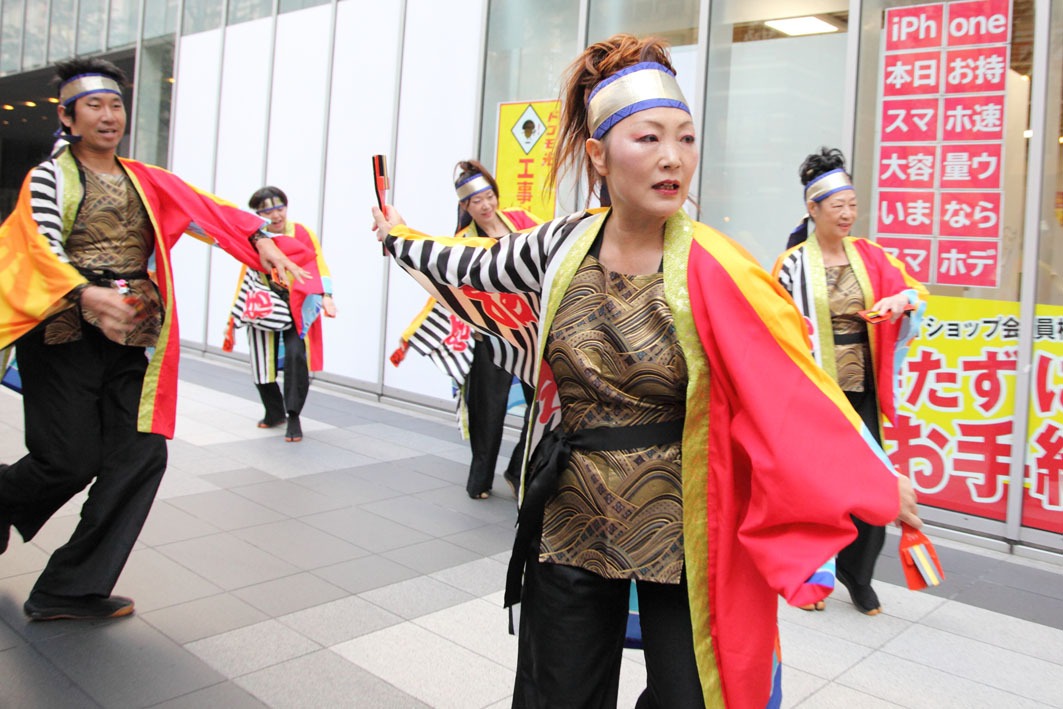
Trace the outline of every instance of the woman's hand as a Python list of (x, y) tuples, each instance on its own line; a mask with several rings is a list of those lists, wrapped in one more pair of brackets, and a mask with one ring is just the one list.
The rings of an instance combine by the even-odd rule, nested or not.
[(895, 322), (905, 311), (905, 309), (909, 304), (908, 296), (903, 293), (899, 293), (880, 300), (872, 306), (871, 310), (880, 313), (889, 313), (891, 322)]
[(898, 483), (898, 492), (900, 503), (900, 511), (896, 520), (898, 523), (903, 522), (911, 526), (916, 529), (920, 529), (923, 525), (922, 520), (918, 517), (917, 502), (916, 494), (908, 477), (902, 475), (897, 477)]
[(322, 297), (322, 306), (325, 316), (332, 318), (336, 317), (337, 309), (332, 295), (328, 294), (324, 294)]
[(310, 277), (310, 273), (292, 262), (270, 238), (259, 238), (253, 244), (258, 251), (261, 264), (265, 272), (275, 274), (275, 280), (285, 287), (290, 287), (289, 274), (301, 283)]
[(88, 286), (81, 292), (80, 303), (83, 314), (92, 315), (100, 329), (107, 338), (120, 344), (124, 344), (125, 338), (133, 329), (136, 322), (141, 319), (134, 307), (126, 301), (128, 296), (124, 296), (115, 289), (99, 286)]
[(396, 226), (405, 224), (405, 222), (394, 206), (385, 204), (383, 213), (378, 207), (372, 207), (371, 212), (374, 222), (372, 230), (376, 231), (377, 240), (382, 242), (385, 236)]

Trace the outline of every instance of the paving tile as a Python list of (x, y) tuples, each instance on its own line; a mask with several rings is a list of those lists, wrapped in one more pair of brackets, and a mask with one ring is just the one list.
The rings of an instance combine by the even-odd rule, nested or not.
[(149, 546), (156, 546), (215, 533), (219, 531), (218, 527), (164, 500), (155, 500), (138, 540)]
[(828, 681), (824, 679), (789, 666), (786, 661), (789, 656), (784, 654), (784, 659), (782, 673), (782, 709), (789, 709), (798, 705), (821, 688), (827, 685)]
[[(923, 591), (915, 592), (908, 589), (902, 580), (900, 585), (895, 584), (876, 582), (874, 587), (882, 605), (883, 613), (894, 617), (913, 622), (917, 622), (947, 601), (946, 598)], [(851, 600), (845, 587), (841, 586), (831, 595), (834, 599), (851, 604)]]
[(378, 555), (373, 555), (314, 570), (313, 574), (351, 593), (359, 593), (409, 579), (419, 575), (415, 570)]
[(479, 558), (471, 562), (451, 567), (432, 573), (431, 577), (460, 589), (477, 597), (482, 597), (505, 589), (507, 566), (489, 558)]
[(369, 503), (362, 506), (365, 510), (434, 536), (444, 536), (486, 525), (483, 520), (410, 497), (403, 499), (396, 498)]
[(369, 551), (300, 521), (292, 519), (233, 531), (233, 536), (243, 540), (266, 552), (302, 569), (311, 569), (334, 564), (369, 554)]
[(169, 503), (223, 530), (230, 530), (282, 520), (285, 516), (227, 490), (219, 490), (171, 499)]
[(265, 482), (276, 481), (276, 477), (256, 468), (239, 468), (237, 469), (207, 474), (200, 476), (205, 480), (220, 488), (224, 489)]
[(213, 709), (217, 708), (232, 709), (265, 709), (265, 705), (232, 681), (227, 681), (182, 696), (172, 700), (156, 705), (152, 709)]
[(414, 623), (448, 640), (509, 669), (515, 671), (517, 666), (517, 637), (508, 633), (508, 610), (480, 599), (476, 599), (414, 619)]
[(634, 707), (640, 696), (646, 688), (646, 669), (644, 665), (624, 657), (621, 662), (621, 667), (617, 705)]
[(921, 624), (1041, 659), (1063, 666), (1063, 630), (1032, 622), (1000, 613), (955, 602), (947, 602), (926, 617)]
[(464, 488), (468, 478), (469, 470), (469, 464), (455, 461), (434, 455), (429, 454), (416, 456), (402, 462), (411, 469), (446, 481)]
[(37, 643), (35, 647), (48, 659), (97, 702), (105, 707), (148, 706), (218, 683), (223, 678), (204, 663), (145, 622), (134, 617), (97, 625), (92, 632), (71, 633)]
[(308, 607), (304, 610), (282, 616), (277, 619), (326, 648), (362, 635), (402, 622), (402, 618), (376, 605), (356, 596), (347, 596), (337, 600)]
[(1046, 709), (1046, 705), (967, 679), (886, 653), (875, 653), (841, 675), (836, 683), (872, 696), (903, 706), (933, 707), (937, 709), (967, 709), (972, 707), (1022, 709)]
[(353, 474), (354, 469), (333, 470), (290, 479), (292, 483), (306, 487), (348, 506), (353, 506), (403, 494), (391, 488), (360, 478)]
[(299, 517), (347, 506), (342, 502), (288, 481), (274, 481), (239, 487), (235, 492), (240, 495), (271, 509), (291, 517)]
[(428, 534), (365, 511), (360, 508), (354, 509), (345, 508), (302, 518), (302, 522), (373, 552), (378, 553), (426, 541), (431, 538)]
[(156, 500), (164, 500), (219, 490), (218, 486), (211, 484), (194, 473), (169, 465), (166, 474), (163, 478), (156, 494)]
[[(911, 626), (911, 622), (884, 612), (876, 616), (868, 616), (858, 612), (850, 602), (837, 600), (835, 594), (827, 599), (825, 611), (813, 612), (806, 611), (788, 605), (780, 597), (778, 613), (779, 619), (795, 625), (811, 629), (871, 648), (878, 648)], [(845, 591), (841, 590), (841, 595), (845, 595)]]
[[(347, 468), (369, 462), (371, 458), (341, 447), (310, 438), (294, 445), (287, 442), (279, 434), (275, 437), (251, 441), (221, 442), (208, 447), (224, 456), (240, 460), (243, 465), (263, 470), (278, 478), (286, 479), (323, 471)], [(308, 421), (303, 418), (304, 431), (308, 429)]]
[(913, 626), (884, 647), (885, 652), (1023, 697), (1051, 705), (1058, 705), (1063, 694), (1063, 673), (1059, 665), (933, 628)]
[(361, 593), (361, 597), (407, 619), (416, 618), (472, 599), (472, 596), (451, 586), (427, 577), (422, 576)]
[(116, 593), (135, 598), (137, 612), (146, 612), (217, 594), (221, 589), (205, 575), (199, 573), (155, 549), (144, 548), (132, 552), (116, 586)]
[(12, 528), (8, 549), (0, 559), (0, 579), (17, 576), (33, 572), (38, 573), (44, 569), (50, 555), (32, 542), (26, 543), (21, 542), (17, 532)]
[(510, 524), (502, 524), (500, 525), (489, 525), (446, 536), (443, 539), (476, 552), (481, 555), (490, 556), (504, 553), (508, 555), (512, 548), (515, 536), (515, 528)]
[(983, 582), (965, 589), (953, 596), (954, 600), (967, 604), (1010, 615), (1058, 629), (1063, 629), (1063, 599), (1055, 598), (1014, 587), (987, 582)]
[(382, 553), (381, 556), (392, 560), (426, 574), (466, 563), (481, 558), (476, 553), (464, 548), (439, 539), (432, 539), (427, 541)]
[(296, 573), (298, 568), (229, 534), (218, 534), (158, 547), (159, 551), (196, 573), (211, 580), (216, 585), (227, 590), (248, 586)]
[(779, 626), (783, 656), (787, 664), (794, 668), (825, 679), (833, 679), (871, 653), (870, 648), (828, 634), (792, 624), (781, 620)]
[(331, 445), (351, 451), (363, 457), (353, 465), (365, 465), (374, 462), (399, 460), (421, 455), (422, 452), (412, 448), (408, 448), (391, 441), (382, 440), (356, 431), (361, 426), (355, 426), (314, 433), (315, 439)]
[(267, 618), (265, 613), (231, 594), (220, 593), (215, 595), (145, 613), (138, 613), (139, 617), (178, 643), (183, 644), (229, 631), (263, 621)]
[(463, 481), (460, 486), (453, 486), (417, 493), (414, 498), (494, 524), (514, 524), (517, 516), (517, 507), (507, 484), (499, 478), (496, 482), (501, 482), (502, 486), (493, 489), (489, 498), (481, 500), (469, 498)]
[(447, 481), (409, 469), (399, 461), (384, 461), (361, 466), (351, 469), (351, 473), (357, 477), (379, 484), (404, 494), (410, 494), (443, 487), (451, 485)]
[(234, 590), (233, 594), (269, 615), (275, 617), (334, 600), (346, 596), (348, 592), (310, 573), (301, 573)]
[(11, 707), (34, 707), (95, 708), (100, 706), (49, 661), (27, 644), (0, 652), (0, 706)]
[[(52, 554), (55, 550), (68, 542), (80, 520), (80, 515), (69, 515), (67, 516), (54, 516), (43, 526), (33, 538), (32, 543), (48, 555)], [(12, 536), (17, 535), (16, 531), (12, 528)]]
[(24, 643), (21, 637), (9, 626), (4, 622), (0, 622), (0, 651), (6, 650)]
[(335, 646), (334, 651), (405, 692), (434, 707), (462, 709), (486, 706), (512, 694), (514, 677), (513, 671), (415, 625), (406, 622)]
[(321, 646), (276, 620), (271, 619), (259, 623), (208, 638), (188, 643), (185, 647), (209, 665), (230, 679), (252, 672), (319, 650)]
[(426, 705), (380, 678), (355, 665), (329, 650), (321, 650), (238, 678), (237, 683), (271, 707), (278, 709), (300, 709), (356, 706), (360, 709), (421, 709)]
[(802, 709), (852, 709), (856, 707), (863, 709), (895, 709), (903, 706), (874, 697), (843, 686), (830, 683), (796, 706)]

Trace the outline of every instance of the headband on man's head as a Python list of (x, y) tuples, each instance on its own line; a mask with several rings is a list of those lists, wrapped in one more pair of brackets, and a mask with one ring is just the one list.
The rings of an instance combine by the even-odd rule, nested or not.
[(626, 68), (606, 78), (594, 88), (587, 100), (588, 127), (592, 138), (601, 139), (616, 123), (637, 112), (658, 107), (673, 107), (691, 113), (673, 72), (663, 65), (653, 62), (642, 62)]
[(854, 189), (849, 175), (841, 167), (822, 174), (807, 184), (805, 188), (805, 198), (818, 203), (830, 195), (843, 190)]
[(279, 207), (286, 207), (287, 205), (285, 201), (279, 196), (269, 196), (261, 201), (259, 205), (254, 211), (259, 214), (272, 210)]
[(122, 97), (122, 92), (118, 82), (111, 77), (100, 73), (89, 73), (75, 76), (66, 81), (60, 86), (59, 101), (62, 106), (67, 107), (81, 97), (96, 93), (112, 93)]
[(460, 181), (455, 187), (459, 201), (463, 201), (481, 192), (494, 189), (490, 183), (482, 173), (477, 173)]

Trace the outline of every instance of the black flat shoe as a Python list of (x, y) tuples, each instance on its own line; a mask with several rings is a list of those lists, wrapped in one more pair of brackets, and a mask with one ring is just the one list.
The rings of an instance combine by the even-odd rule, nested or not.
[(519, 477), (510, 476), (507, 469), (503, 474), (503, 478), (510, 488), (514, 499), (519, 499), (520, 481)]
[(490, 495), (489, 491), (483, 491), (479, 493), (467, 493), (470, 498), (474, 500), (482, 500), (489, 499)]
[(36, 592), (24, 603), (24, 612), (29, 619), (36, 621), (58, 620), (62, 619), (81, 620), (114, 618), (132, 614), (134, 610), (134, 601), (130, 598), (114, 595), (106, 597), (94, 596), (68, 597)]
[(300, 421), (298, 415), (290, 415), (288, 418), (285, 440), (288, 442), (298, 442), (302, 440), (303, 436)]
[(870, 584), (864, 585), (859, 585), (844, 571), (839, 568), (836, 572), (836, 577), (848, 590), (853, 604), (860, 612), (870, 616), (878, 615), (881, 611), (881, 605), (877, 595)]
[(273, 428), (285, 423), (285, 419), (282, 419), (274, 421), (264, 418), (257, 423), (257, 428), (264, 429)]

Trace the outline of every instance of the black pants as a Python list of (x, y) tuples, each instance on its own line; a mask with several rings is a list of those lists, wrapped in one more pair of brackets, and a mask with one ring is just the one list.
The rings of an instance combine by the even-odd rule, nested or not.
[[(629, 602), (630, 581), (607, 579), (575, 567), (537, 562), (537, 554), (531, 556), (526, 571), (521, 603), (517, 671), (512, 707), (522, 709), (615, 709)], [(647, 673), (647, 688), (637, 702), (638, 709), (683, 709), (704, 707), (703, 694), (695, 659), (685, 576), (680, 585), (637, 582), (640, 616)]]
[(23, 387), (26, 448), (30, 452), (0, 474), (0, 506), (26, 541), (30, 539), (61, 506), (95, 479), (81, 513), (81, 519), (69, 541), (54, 552), (32, 590), (61, 596), (110, 595), (151, 507), (166, 466), (166, 443), (162, 435), (137, 432), (138, 404), (147, 365), (144, 348), (122, 346), (106, 339), (98, 329), (83, 323), (84, 333), (82, 341), (45, 346), (41, 329), (30, 333), (17, 342), (17, 354)]
[(286, 414), (298, 416), (304, 407), (309, 388), (309, 373), (305, 341), (298, 336), (296, 328), (292, 327), (280, 333), (273, 333), (273, 337), (283, 336), (284, 348), (284, 389), (282, 397), (280, 388), (276, 381), (256, 385), (266, 412), (266, 420), (270, 422), (283, 421)]
[[(465, 383), (465, 388), (470, 444), (472, 455), (466, 489), (469, 494), (476, 495), (492, 488), (498, 454), (500, 449), (510, 389), (513, 378), (512, 374), (494, 364), (487, 343), (477, 339), (474, 346), (472, 364)], [(519, 455), (513, 455), (506, 475), (520, 475), (520, 464)], [(526, 402), (531, 400), (530, 387), (525, 387)], [(518, 446), (523, 449), (524, 435), (523, 431)]]
[[(885, 541), (885, 527), (871, 525), (854, 516), (852, 518), (858, 530), (858, 537), (837, 555), (837, 567), (855, 581), (858, 585), (865, 586), (871, 583), (875, 565)], [(863, 392), (844, 392), (852, 405), (877, 442), (881, 444), (879, 426), (879, 412), (874, 386), (869, 383)]]

